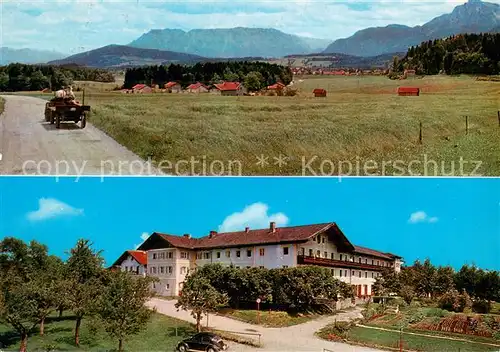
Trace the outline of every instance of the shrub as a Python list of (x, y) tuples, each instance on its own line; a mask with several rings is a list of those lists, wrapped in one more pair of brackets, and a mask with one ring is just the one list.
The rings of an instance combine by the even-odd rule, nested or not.
[(417, 323), (421, 321), (425, 318), (425, 314), (421, 311), (419, 310), (417, 311), (412, 313), (408, 315), (408, 323), (413, 324)]
[(285, 91), (285, 96), (296, 96), (297, 94), (297, 89), (287, 88)]
[(494, 339), (499, 340), (500, 340), (500, 331), (497, 331), (493, 333), (492, 336)]
[(336, 322), (332, 324), (326, 325), (328, 326), (323, 329), (326, 329), (329, 336), (330, 335), (334, 335), (339, 337), (343, 339), (347, 339), (349, 331), (352, 327), (351, 323), (342, 321), (340, 322)]
[(444, 317), (451, 313), (443, 309), (437, 308), (429, 308), (425, 313), (425, 315), (428, 317)]
[(454, 289), (452, 289), (441, 296), (439, 300), (439, 307), (451, 311), (460, 312), (464, 312), (465, 310), (470, 311), (472, 307), (472, 301), (470, 297), (465, 290), (461, 293)]
[(472, 305), (472, 309), (474, 312), (487, 314), (488, 313), (491, 311), (491, 303), (485, 300), (477, 300), (479, 301), (474, 301)]
[(417, 308), (421, 307), (421, 303), (415, 300), (413, 300), (409, 306), (411, 308)]

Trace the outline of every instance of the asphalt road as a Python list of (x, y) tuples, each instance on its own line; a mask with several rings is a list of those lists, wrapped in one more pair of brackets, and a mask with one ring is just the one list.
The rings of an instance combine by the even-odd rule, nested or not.
[(90, 124), (83, 129), (73, 122), (62, 123), (60, 130), (44, 120), (45, 100), (32, 97), (8, 95), (1, 97), (6, 100), (5, 111), (0, 117), (0, 175), (70, 175), (74, 176), (89, 175), (152, 175), (159, 174), (157, 170), (107, 135)]

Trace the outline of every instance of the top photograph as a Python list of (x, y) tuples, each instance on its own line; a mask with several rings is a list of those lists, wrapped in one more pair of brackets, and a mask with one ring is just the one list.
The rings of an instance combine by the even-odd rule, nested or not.
[(330, 1), (326, 0), (266, 1), (229, 1), (53, 0), (37, 1), (1, 0), (0, 11), (0, 175), (77, 176), (272, 176), (473, 177), (500, 176), (500, 0), (434, 1)]

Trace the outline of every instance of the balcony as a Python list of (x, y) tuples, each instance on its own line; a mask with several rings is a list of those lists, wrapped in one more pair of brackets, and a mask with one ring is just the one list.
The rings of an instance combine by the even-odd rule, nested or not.
[(318, 265), (331, 267), (344, 268), (356, 269), (376, 271), (381, 271), (385, 268), (390, 268), (386, 266), (380, 266), (368, 264), (349, 261), (330, 259), (311, 256), (299, 255), (297, 257), (297, 264), (308, 265)]

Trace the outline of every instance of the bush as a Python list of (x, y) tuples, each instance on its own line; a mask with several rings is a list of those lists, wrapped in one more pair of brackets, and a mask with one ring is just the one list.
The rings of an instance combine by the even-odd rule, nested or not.
[(410, 314), (408, 314), (408, 323), (413, 324), (420, 322), (425, 319), (425, 314), (420, 310), (418, 310)]
[(472, 307), (472, 301), (469, 295), (464, 291), (460, 294), (456, 289), (452, 289), (441, 296), (439, 300), (439, 307), (450, 311), (459, 312), (464, 312), (465, 310), (470, 311)]
[(472, 309), (474, 312), (486, 314), (490, 312), (491, 310), (491, 304), (489, 301), (483, 300), (479, 300), (472, 303)]
[(297, 89), (287, 88), (285, 91), (285, 96), (296, 96), (297, 94)]
[(437, 308), (430, 308), (425, 312), (425, 316), (428, 317), (444, 317), (450, 314), (449, 312), (443, 309)]
[(353, 325), (352, 323), (341, 321), (342, 322), (337, 322), (330, 324), (319, 330), (318, 334), (320, 337), (330, 339), (328, 340), (336, 339), (336, 337), (340, 337), (342, 339), (347, 339), (349, 332)]

